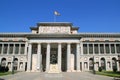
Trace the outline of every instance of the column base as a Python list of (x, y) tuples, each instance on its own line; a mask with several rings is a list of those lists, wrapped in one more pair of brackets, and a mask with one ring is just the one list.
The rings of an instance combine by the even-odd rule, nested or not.
[(71, 72), (71, 70), (67, 70), (67, 72)]
[(80, 70), (76, 70), (76, 72), (82, 72)]

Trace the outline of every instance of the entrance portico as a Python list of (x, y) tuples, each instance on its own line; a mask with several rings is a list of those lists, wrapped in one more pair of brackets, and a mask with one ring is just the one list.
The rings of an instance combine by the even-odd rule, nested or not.
[[(27, 67), (28, 70), (26, 71), (38, 71), (43, 72), (41, 71), (49, 72), (50, 68), (51, 63), (52, 64), (54, 64), (58, 65), (58, 68), (59, 72), (65, 71), (69, 72), (76, 71), (80, 71), (80, 67), (79, 64), (76, 63), (79, 63), (79, 56), (80, 58), (79, 53), (80, 55), (79, 46), (81, 44), (77, 43), (60, 43), (62, 42), (54, 43), (43, 43), (39, 42), (41, 43), (30, 43), (29, 46), (28, 55), (29, 53), (28, 58), (28, 67), (27, 65), (28, 69)], [(71, 49), (72, 45), (74, 48)], [(73, 58), (72, 56), (73, 53)], [(36, 63), (34, 62), (37, 61)]]

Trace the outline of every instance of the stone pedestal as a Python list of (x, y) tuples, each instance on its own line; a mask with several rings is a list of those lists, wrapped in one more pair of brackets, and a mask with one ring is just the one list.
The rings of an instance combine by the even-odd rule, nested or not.
[(58, 68), (58, 64), (50, 64), (50, 68), (48, 72), (49, 73), (60, 73), (59, 69)]

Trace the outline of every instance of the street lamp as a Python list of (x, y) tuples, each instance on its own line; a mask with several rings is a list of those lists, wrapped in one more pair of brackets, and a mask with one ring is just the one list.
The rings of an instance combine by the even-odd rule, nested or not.
[(94, 55), (93, 57), (93, 74), (96, 74), (95, 67)]
[(13, 56), (12, 65), (12, 74), (14, 74), (14, 60), (15, 56)]

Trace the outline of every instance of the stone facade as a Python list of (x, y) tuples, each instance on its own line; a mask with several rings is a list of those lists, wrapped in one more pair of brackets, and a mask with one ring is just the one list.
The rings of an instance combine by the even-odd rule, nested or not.
[(37, 27), (32, 27), (30, 28), (32, 33), (0, 33), (0, 60), (1, 66), (8, 66), (10, 71), (14, 68), (14, 70), (20, 71), (37, 72), (49, 72), (53, 71), (50, 69), (52, 69), (57, 72), (76, 72), (93, 70), (93, 67), (96, 71), (100, 66), (103, 69), (108, 71), (113, 69), (113, 67), (117, 67), (118, 71), (120, 67), (120, 62), (115, 61), (119, 59), (120, 51), (120, 33), (78, 33), (78, 27), (73, 27), (72, 23), (66, 22), (52, 22), (54, 23), (47, 22), (43, 22), (41, 23), (37, 23)]

